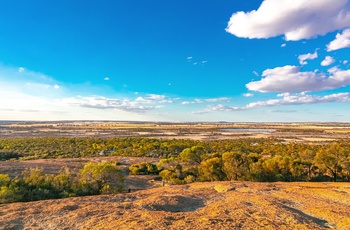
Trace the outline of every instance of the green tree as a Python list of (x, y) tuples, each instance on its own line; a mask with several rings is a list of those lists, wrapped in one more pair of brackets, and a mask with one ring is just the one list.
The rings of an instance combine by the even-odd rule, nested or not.
[(0, 174), (0, 187), (3, 186), (8, 186), (8, 184), (9, 184), (11, 180), (8, 174)]
[(342, 147), (340, 143), (333, 143), (333, 144), (327, 147), (326, 146), (318, 151), (316, 155), (314, 160), (317, 165), (321, 168), (326, 170), (330, 172), (333, 178), (334, 182), (336, 182), (339, 171), (341, 171), (341, 167), (344, 162), (346, 162), (347, 158), (347, 154), (346, 149)]
[(157, 174), (158, 172), (158, 170), (157, 166), (151, 163), (145, 162), (137, 164), (133, 164), (129, 167), (130, 173), (130, 174), (135, 175), (140, 175)]
[(222, 169), (223, 164), (221, 159), (217, 157), (213, 158), (211, 158), (207, 160), (202, 162), (199, 167), (199, 173), (201, 182), (202, 181), (217, 181), (226, 180), (226, 176)]
[(227, 176), (228, 180), (243, 180), (248, 178), (249, 176), (249, 170), (250, 158), (248, 158), (246, 154), (244, 154), (237, 152), (227, 152), (222, 155), (223, 166), (223, 170)]
[(124, 177), (120, 169), (118, 168), (116, 163), (112, 162), (102, 162), (100, 163), (87, 163), (84, 167), (80, 172), (80, 181), (82, 186), (86, 193), (90, 194), (113, 193), (123, 190)]
[(179, 156), (181, 160), (185, 162), (189, 162), (191, 164), (195, 164), (199, 165), (201, 163), (205, 156), (205, 152), (203, 147), (199, 146), (192, 146), (194, 147), (184, 149), (180, 154)]

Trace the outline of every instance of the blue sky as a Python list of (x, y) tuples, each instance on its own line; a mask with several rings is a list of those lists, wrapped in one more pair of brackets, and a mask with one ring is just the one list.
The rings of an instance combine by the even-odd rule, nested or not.
[(99, 0), (60, 0), (3, 0), (0, 9), (0, 120), (127, 120), (150, 121), (223, 121), (241, 122), (280, 121), (291, 122), (314, 121), (350, 121), (350, 0), (248, 0), (190, 0), (119, 0), (115, 1)]

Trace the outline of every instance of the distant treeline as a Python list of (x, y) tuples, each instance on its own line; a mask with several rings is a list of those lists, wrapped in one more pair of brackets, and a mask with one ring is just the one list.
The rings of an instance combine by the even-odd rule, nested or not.
[(146, 157), (161, 157), (157, 170), (164, 180), (173, 183), (186, 183), (196, 181), (235, 180), (270, 181), (350, 181), (350, 140), (345, 140), (320, 144), (294, 143), (285, 143), (277, 139), (267, 138), (263, 139), (247, 138), (228, 140), (206, 141), (198, 141), (183, 139), (123, 138), (77, 138), (47, 137), (45, 138), (10, 138), (0, 139), (0, 159), (4, 160), (15, 159), (27, 159), (69, 157), (85, 157), (103, 155)]

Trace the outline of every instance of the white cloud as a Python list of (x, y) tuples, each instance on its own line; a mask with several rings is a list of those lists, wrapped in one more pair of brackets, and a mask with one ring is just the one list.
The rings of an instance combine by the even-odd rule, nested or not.
[(194, 58), (191, 56), (189, 56), (188, 55), (187, 60), (192, 60)]
[(136, 101), (149, 104), (152, 103), (172, 103), (172, 100), (170, 99), (166, 99), (166, 97), (165, 95), (151, 94), (147, 94), (147, 96), (145, 97), (140, 97), (136, 98), (136, 100), (134, 101)]
[(321, 63), (322, 66), (328, 66), (334, 63), (336, 61), (330, 56), (326, 56), (325, 58)]
[(282, 43), (284, 44), (281, 44), (281, 47), (286, 47), (286, 43)]
[(61, 103), (66, 104), (70, 106), (74, 106), (81, 107), (99, 109), (116, 109), (129, 112), (133, 112), (140, 113), (145, 112), (149, 110), (155, 109), (155, 106), (150, 105), (146, 105), (142, 103), (139, 103), (135, 101), (131, 101), (127, 99), (121, 100), (114, 98), (108, 98), (100, 96), (96, 96), (88, 97), (76, 96), (78, 97), (66, 98), (60, 100)]
[(241, 111), (254, 109), (268, 107), (282, 106), (293, 105), (316, 104), (325, 103), (346, 102), (350, 102), (350, 93), (342, 93), (332, 94), (324, 96), (317, 96), (309, 95), (305, 93), (301, 93), (299, 94), (284, 94), (281, 99), (273, 99), (265, 101), (252, 102), (243, 107), (226, 106), (221, 104), (217, 105), (209, 105), (206, 110), (198, 112), (201, 113), (218, 112)]
[(55, 84), (54, 87), (54, 89), (59, 89), (61, 87), (59, 85)]
[(104, 80), (107, 81), (111, 79), (109, 77), (105, 77)]
[(343, 63), (343, 64), (347, 64), (348, 62), (348, 60), (344, 60)]
[(263, 92), (294, 92), (315, 91), (328, 90), (343, 87), (350, 84), (350, 70), (341, 70), (335, 67), (330, 69), (327, 74), (323, 73), (311, 72), (301, 72), (300, 67), (287, 65), (287, 66), (270, 69), (265, 70), (261, 76), (265, 77), (258, 81), (254, 81), (245, 85), (249, 90)]
[(255, 95), (251, 93), (246, 93), (242, 95), (245, 97), (253, 97)]
[(339, 32), (336, 36), (335, 40), (331, 41), (327, 46), (327, 51), (331, 51), (340, 49), (345, 48), (350, 48), (350, 29), (346, 29), (340, 34)]
[(350, 93), (342, 93), (334, 94), (323, 96), (315, 96), (309, 95), (305, 93), (302, 93), (298, 94), (292, 94), (294, 95), (288, 94), (284, 95), (282, 99), (275, 99), (250, 103), (244, 107), (247, 109), (251, 109), (263, 107), (277, 106), (286, 105), (293, 105), (314, 104), (322, 103), (339, 102), (349, 102), (350, 100)]
[(192, 101), (185, 101), (181, 102), (182, 105), (195, 104), (200, 104), (208, 102), (210, 103), (217, 102), (221, 102), (226, 101), (224, 102), (229, 102), (231, 99), (227, 97), (220, 97), (216, 98), (200, 99), (195, 99)]
[(218, 98), (213, 98), (205, 99), (206, 102), (213, 102), (226, 101), (230, 101), (231, 99), (227, 97), (220, 97)]
[(316, 37), (318, 35), (324, 35), (329, 32), (345, 28), (350, 26), (350, 5), (348, 0), (264, 0), (258, 9), (250, 12), (237, 12), (232, 15), (228, 24), (226, 31), (238, 37), (249, 38), (266, 38), (275, 37), (280, 35), (284, 35), (286, 40), (294, 40), (294, 41)]
[(165, 107), (161, 104), (173, 102), (169, 99), (165, 99), (167, 98), (163, 95), (149, 94), (145, 97), (137, 97), (134, 101), (126, 98), (122, 99), (114, 98), (109, 98), (101, 96), (90, 96), (86, 97), (82, 96), (73, 97), (61, 99), (61, 103), (73, 106), (89, 108), (100, 109), (116, 109), (128, 112), (142, 113), (150, 110), (159, 109)]
[(259, 74), (255, 71), (251, 72), (256, 76), (259, 76)]
[(317, 58), (318, 56), (317, 50), (316, 49), (314, 53), (310, 53), (304, 54), (298, 56), (298, 59), (301, 65), (305, 65), (307, 64), (306, 60), (312, 60)]
[(24, 72), (26, 70), (22, 67), (19, 67), (18, 70), (18, 72)]

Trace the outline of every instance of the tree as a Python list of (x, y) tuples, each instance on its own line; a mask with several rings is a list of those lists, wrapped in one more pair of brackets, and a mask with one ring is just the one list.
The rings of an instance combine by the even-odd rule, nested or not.
[(115, 193), (122, 190), (124, 181), (124, 177), (121, 171), (114, 162), (102, 162), (100, 163), (87, 163), (84, 167), (80, 172), (80, 177), (81, 177), (80, 181), (83, 188), (87, 194)]
[(58, 197), (66, 197), (75, 196), (75, 192), (73, 190), (73, 180), (69, 170), (66, 166), (65, 168), (62, 168), (60, 173), (52, 178), (52, 186), (55, 191), (56, 192)]
[(222, 161), (220, 158), (214, 157), (216, 158), (211, 158), (207, 160), (202, 162), (199, 167), (199, 172), (201, 181), (216, 181), (225, 180), (226, 178), (226, 176), (222, 169)]
[(202, 161), (205, 155), (205, 152), (203, 147), (197, 146), (192, 146), (194, 147), (184, 149), (180, 154), (179, 156), (182, 161), (192, 163), (190, 164), (195, 164), (199, 165)]
[(0, 174), (0, 187), (3, 186), (8, 186), (8, 184), (9, 184), (11, 180), (8, 174)]
[(339, 171), (341, 171), (341, 165), (346, 161), (347, 155), (345, 148), (340, 145), (340, 143), (334, 143), (328, 147), (324, 146), (324, 148), (320, 149), (317, 153), (314, 160), (315, 162), (319, 167), (328, 171), (332, 174), (333, 178), (333, 181), (336, 182)]
[(240, 180), (245, 179), (248, 177), (249, 171), (249, 163), (250, 163), (249, 159), (246, 154), (242, 154), (237, 152), (227, 152), (222, 155), (223, 167), (223, 169), (227, 176), (228, 180)]
[(158, 170), (157, 166), (151, 163), (145, 162), (137, 164), (133, 164), (129, 167), (130, 173), (130, 174), (135, 175), (140, 175), (157, 174), (158, 172)]

